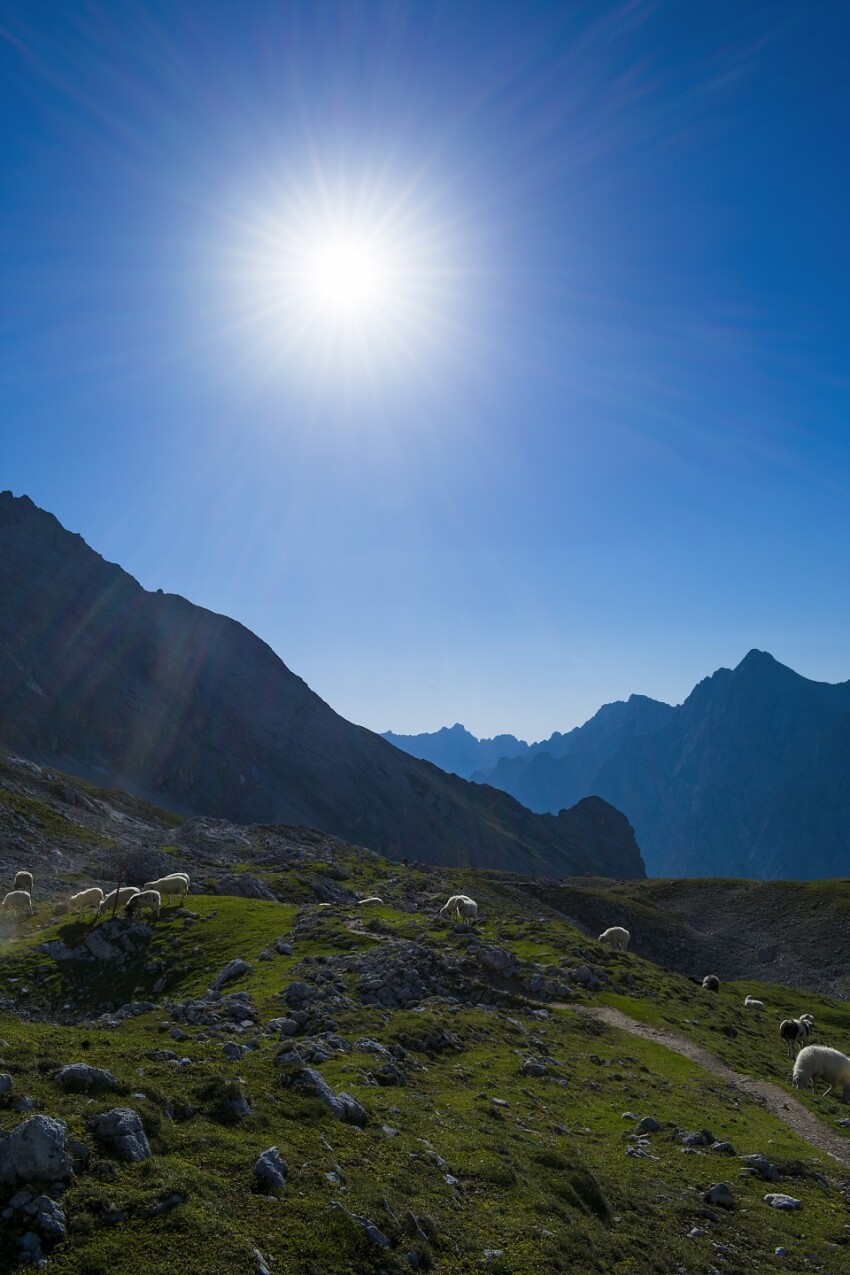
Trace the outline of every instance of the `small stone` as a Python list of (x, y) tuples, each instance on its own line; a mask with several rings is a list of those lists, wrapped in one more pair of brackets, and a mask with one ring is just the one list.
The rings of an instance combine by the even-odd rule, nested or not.
[(0, 1096), (7, 1094), (13, 1089), (13, 1080), (11, 1075), (7, 1073), (0, 1073)]
[(778, 1169), (761, 1154), (753, 1154), (740, 1157), (744, 1164), (742, 1171), (757, 1175), (768, 1182), (777, 1182), (780, 1177)]
[(651, 1116), (646, 1116), (640, 1120), (636, 1127), (637, 1133), (647, 1133), (656, 1132), (661, 1129), (661, 1123)]
[(287, 1166), (281, 1157), (277, 1146), (272, 1146), (262, 1153), (255, 1162), (253, 1168), (254, 1175), (260, 1185), (265, 1189), (278, 1189), (286, 1185)]
[(117, 1080), (109, 1070), (93, 1067), (81, 1062), (66, 1065), (60, 1068), (57, 1074), (57, 1080), (61, 1087), (69, 1092), (81, 1092), (94, 1088), (108, 1088), (113, 1089), (117, 1087)]
[(211, 989), (215, 991), (219, 990), (224, 984), (251, 972), (253, 967), (247, 962), (240, 958), (236, 958), (228, 963), (218, 975), (211, 985)]
[(774, 1255), (777, 1257), (783, 1257), (787, 1256), (788, 1249), (780, 1246), (774, 1250)]
[(774, 1208), (782, 1210), (790, 1210), (802, 1208), (802, 1201), (783, 1193), (771, 1193), (764, 1196), (764, 1200), (767, 1204)]
[(730, 1209), (734, 1207), (734, 1198), (730, 1188), (727, 1183), (720, 1183), (712, 1186), (703, 1194), (703, 1198), (706, 1202), (726, 1209)]
[(171, 1211), (180, 1205), (186, 1200), (182, 1194), (174, 1193), (150, 1208), (149, 1213), (150, 1216), (160, 1216)]

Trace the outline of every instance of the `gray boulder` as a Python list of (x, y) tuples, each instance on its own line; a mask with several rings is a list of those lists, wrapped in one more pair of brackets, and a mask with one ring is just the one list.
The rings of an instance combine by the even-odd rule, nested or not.
[(115, 1089), (118, 1083), (115, 1077), (109, 1070), (93, 1067), (87, 1064), (79, 1062), (63, 1066), (57, 1073), (57, 1081), (64, 1090), (71, 1092), (82, 1092), (96, 1087)]
[(783, 1193), (771, 1193), (764, 1196), (764, 1202), (774, 1208), (782, 1210), (792, 1210), (804, 1207), (802, 1201)]
[(778, 1182), (780, 1178), (779, 1170), (762, 1154), (745, 1155), (740, 1157), (743, 1162), (742, 1172), (757, 1176), (768, 1182)]
[(0, 1073), (0, 1096), (10, 1093), (13, 1087), (13, 1080), (11, 1075), (7, 1073)]
[(93, 1117), (89, 1122), (89, 1126), (99, 1142), (116, 1155), (118, 1159), (128, 1162), (137, 1162), (149, 1158), (152, 1154), (141, 1119), (136, 1111), (128, 1108), (114, 1108), (109, 1111)]
[(727, 1183), (720, 1183), (712, 1186), (704, 1193), (703, 1198), (706, 1203), (728, 1209), (734, 1208), (734, 1198), (730, 1188)]
[(21, 1182), (64, 1180), (70, 1178), (73, 1168), (72, 1158), (68, 1148), (67, 1128), (64, 1122), (44, 1115), (35, 1115), (25, 1120), (0, 1142), (0, 1182), (12, 1185)]
[(211, 985), (212, 990), (217, 991), (225, 984), (252, 971), (252, 965), (240, 958), (236, 958), (230, 961), (218, 975)]
[(258, 1183), (263, 1189), (272, 1190), (285, 1186), (286, 1182), (287, 1167), (276, 1146), (272, 1146), (262, 1153), (255, 1162), (253, 1168), (254, 1176)]
[(312, 1067), (304, 1067), (293, 1077), (294, 1083), (309, 1089), (328, 1106), (339, 1120), (357, 1125), (364, 1125), (368, 1119), (366, 1111), (354, 1097), (346, 1092), (335, 1094), (323, 1077)]

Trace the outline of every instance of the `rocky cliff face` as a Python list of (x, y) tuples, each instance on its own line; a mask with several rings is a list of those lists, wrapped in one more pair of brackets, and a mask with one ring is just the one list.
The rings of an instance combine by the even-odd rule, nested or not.
[(28, 499), (0, 494), (0, 745), (105, 785), (117, 786), (184, 813), (202, 814), (243, 822), (275, 822), (315, 827), (398, 858), (403, 855), (435, 863), (498, 867), (557, 876), (603, 872), (631, 878), (645, 874), (631, 827), (603, 802), (546, 818), (533, 814), (500, 790), (468, 783), (401, 752), (376, 735), (339, 717), (257, 637), (234, 621), (197, 607), (178, 596), (147, 592), (123, 570), (107, 562)]

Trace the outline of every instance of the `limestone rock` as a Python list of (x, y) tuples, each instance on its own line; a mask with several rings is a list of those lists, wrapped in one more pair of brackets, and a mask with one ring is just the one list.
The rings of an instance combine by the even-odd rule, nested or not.
[(221, 971), (211, 985), (211, 989), (215, 991), (219, 990), (224, 984), (251, 972), (253, 967), (247, 962), (240, 958), (236, 958), (228, 963)]
[(130, 1162), (137, 1162), (149, 1158), (152, 1154), (141, 1119), (136, 1111), (128, 1108), (114, 1108), (109, 1111), (94, 1117), (88, 1123), (97, 1140), (115, 1153), (118, 1159)]
[(272, 1146), (262, 1153), (254, 1163), (253, 1172), (258, 1184), (265, 1189), (278, 1189), (286, 1185), (287, 1167), (276, 1146)]
[(312, 1067), (304, 1067), (292, 1078), (295, 1084), (309, 1089), (328, 1106), (339, 1120), (357, 1125), (364, 1125), (368, 1119), (366, 1111), (354, 1097), (346, 1092), (335, 1094), (323, 1077)]
[(64, 1122), (39, 1114), (25, 1120), (0, 1142), (0, 1182), (12, 1185), (21, 1182), (66, 1180), (71, 1176), (73, 1167), (71, 1154), (68, 1148), (67, 1128)]
[(104, 1088), (115, 1089), (119, 1083), (109, 1070), (93, 1067), (87, 1064), (79, 1062), (65, 1065), (57, 1073), (57, 1081), (62, 1088), (69, 1092), (82, 1092), (95, 1088)]

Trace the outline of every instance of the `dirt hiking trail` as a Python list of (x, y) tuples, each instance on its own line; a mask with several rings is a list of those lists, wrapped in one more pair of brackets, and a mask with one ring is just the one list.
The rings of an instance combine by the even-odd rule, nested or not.
[(850, 1168), (850, 1139), (841, 1135), (777, 1085), (732, 1070), (704, 1048), (674, 1033), (646, 1025), (613, 1008), (570, 1005), (562, 1003), (550, 1007), (577, 1013), (593, 1018), (610, 1026), (661, 1045), (689, 1059), (726, 1082), (735, 1089), (767, 1109), (812, 1146)]

